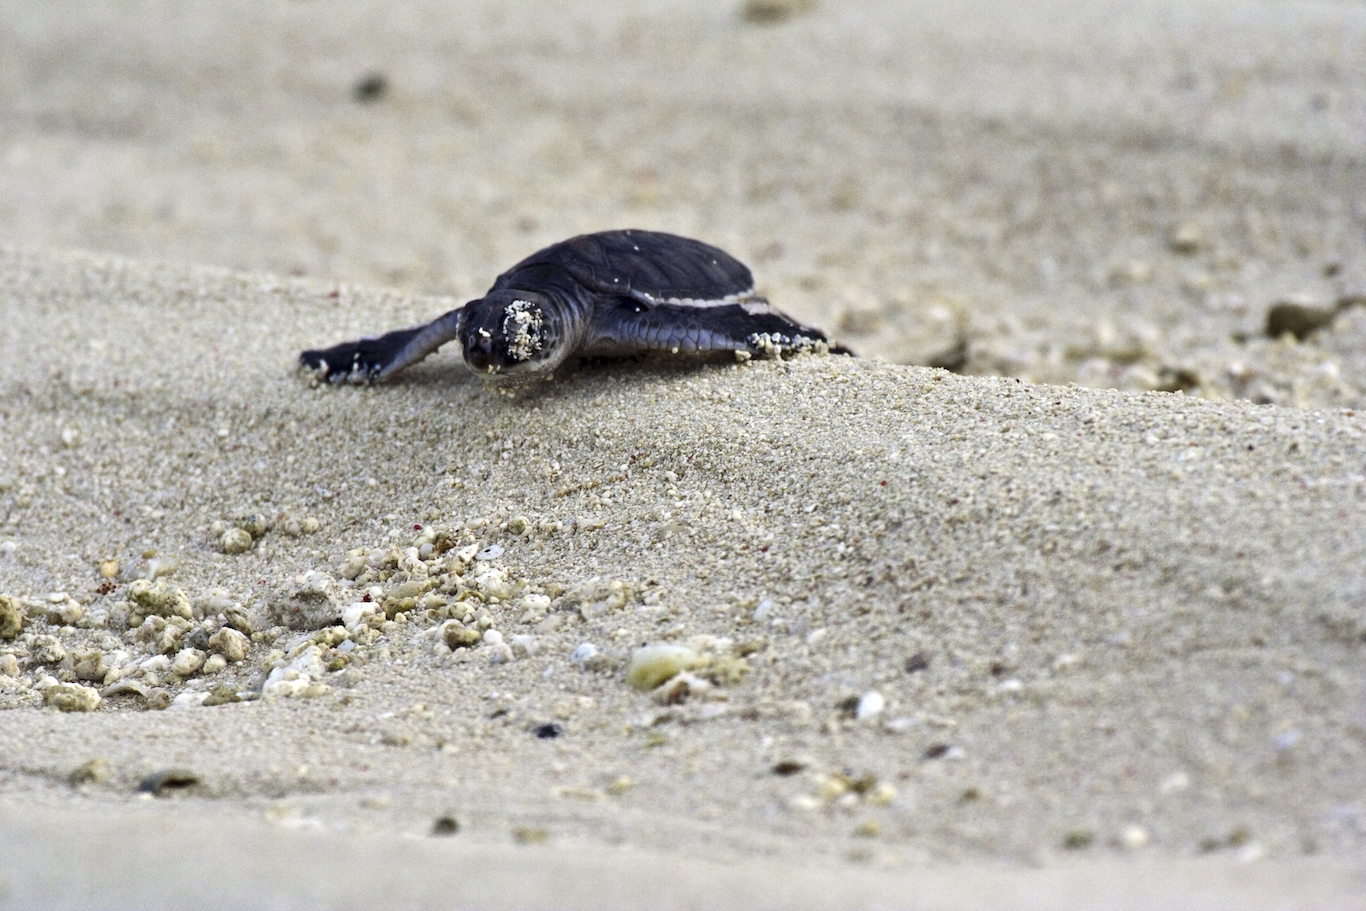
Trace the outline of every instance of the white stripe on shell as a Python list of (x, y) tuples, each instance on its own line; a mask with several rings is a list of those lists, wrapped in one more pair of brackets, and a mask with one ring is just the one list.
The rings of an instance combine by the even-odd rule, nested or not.
[(739, 305), (751, 313), (764, 313), (771, 312), (772, 308), (765, 299), (757, 295), (754, 288), (715, 299), (675, 298), (658, 298), (638, 289), (632, 289), (632, 295), (646, 303), (659, 306), (676, 306), (700, 309)]

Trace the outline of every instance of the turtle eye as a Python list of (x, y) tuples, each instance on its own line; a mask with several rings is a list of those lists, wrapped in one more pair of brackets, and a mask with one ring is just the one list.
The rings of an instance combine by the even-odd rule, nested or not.
[(543, 350), (542, 329), (544, 318), (540, 307), (530, 301), (515, 300), (506, 306), (503, 324), (503, 332), (507, 345), (507, 355), (509, 360), (519, 362), (531, 360)]

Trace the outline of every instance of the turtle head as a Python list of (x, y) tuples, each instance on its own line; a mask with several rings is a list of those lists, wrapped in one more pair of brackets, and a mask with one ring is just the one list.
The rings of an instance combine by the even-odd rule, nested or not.
[(547, 295), (529, 291), (498, 291), (467, 305), (460, 336), (464, 359), (469, 368), (487, 379), (506, 382), (528, 381), (547, 374), (566, 358), (570, 344), (563, 331), (558, 307)]

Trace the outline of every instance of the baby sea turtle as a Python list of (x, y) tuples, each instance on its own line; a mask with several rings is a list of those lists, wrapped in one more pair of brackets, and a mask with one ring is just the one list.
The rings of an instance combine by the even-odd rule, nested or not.
[(750, 269), (720, 249), (692, 239), (644, 230), (619, 230), (577, 236), (540, 250), (500, 275), (487, 294), (420, 326), (300, 354), (301, 367), (334, 381), (382, 381), (425, 357), (450, 340), (459, 339), (468, 368), (487, 379), (509, 384), (547, 377), (569, 357), (622, 357), (657, 351), (693, 355), (733, 351), (740, 357), (812, 350), (852, 353), (829, 342), (822, 332), (794, 321), (756, 293)]

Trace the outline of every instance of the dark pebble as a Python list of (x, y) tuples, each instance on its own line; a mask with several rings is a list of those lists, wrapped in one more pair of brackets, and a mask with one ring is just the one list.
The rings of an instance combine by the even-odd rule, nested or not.
[(1274, 304), (1268, 311), (1266, 325), (1266, 335), (1272, 338), (1278, 338), (1287, 333), (1302, 341), (1315, 331), (1330, 326), (1338, 312), (1336, 308), (1318, 307), (1287, 302)]
[(923, 754), (924, 760), (933, 760), (941, 758), (949, 752), (950, 748), (949, 744), (937, 743), (928, 747)]
[(139, 793), (145, 793), (160, 797), (186, 791), (200, 784), (201, 780), (194, 772), (184, 769), (171, 769), (153, 773), (144, 778), (140, 783), (137, 789)]
[(369, 103), (381, 100), (388, 92), (389, 85), (387, 77), (383, 73), (371, 72), (360, 78), (354, 85), (352, 91), (352, 98), (359, 103)]
[(926, 651), (921, 651), (914, 654), (906, 660), (905, 668), (908, 673), (916, 673), (928, 669), (931, 662), (931, 656)]

